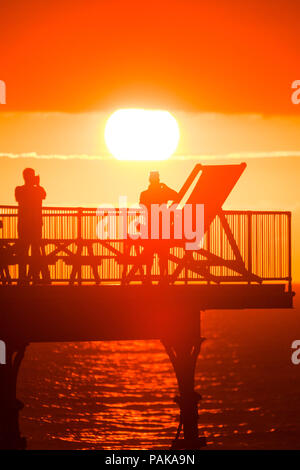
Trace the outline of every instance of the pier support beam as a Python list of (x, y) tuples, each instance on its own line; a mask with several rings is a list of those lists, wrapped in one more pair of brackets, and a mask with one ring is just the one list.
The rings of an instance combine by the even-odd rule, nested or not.
[[(164, 341), (163, 343), (171, 361), (175, 372), (178, 384), (179, 396), (175, 397), (175, 401), (178, 403), (180, 410), (180, 422), (176, 438), (172, 444), (172, 449), (189, 450), (198, 449), (206, 445), (205, 437), (199, 437), (198, 432), (198, 403), (201, 397), (194, 389), (194, 381), (196, 364), (203, 339), (199, 339), (191, 342), (184, 340), (170, 343)], [(183, 439), (179, 439), (180, 433), (183, 427)]]
[(22, 402), (16, 398), (16, 393), (17, 379), (19, 368), (25, 352), (26, 344), (18, 345), (14, 345), (5, 342), (6, 346), (5, 363), (0, 364), (0, 449), (16, 449), (20, 450), (26, 448), (26, 439), (20, 436), (19, 421), (19, 412), (24, 406)]

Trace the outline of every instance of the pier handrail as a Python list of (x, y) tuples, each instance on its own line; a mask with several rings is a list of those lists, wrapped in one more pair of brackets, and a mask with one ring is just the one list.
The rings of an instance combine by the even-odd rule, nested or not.
[[(205, 235), (202, 249), (187, 253), (179, 243), (170, 249), (169, 264), (169, 273), (174, 282), (186, 283), (209, 282), (250, 282), (286, 281), (291, 290), (291, 212), (283, 211), (222, 210), (210, 225), (209, 229)], [(78, 263), (75, 279), (79, 282), (94, 282), (97, 270), (100, 282), (120, 283), (124, 277), (124, 265), (131, 266), (139, 254), (137, 246), (148, 242), (140, 240), (134, 242), (129, 239), (123, 240), (117, 237), (100, 237), (96, 227), (105, 216), (97, 214), (97, 208), (83, 207), (46, 206), (42, 208), (43, 220), (43, 236), (42, 240), (46, 261), (49, 265), (51, 279), (55, 282), (69, 282), (76, 261)], [(18, 207), (14, 205), (0, 205), (0, 219), (3, 223), (3, 229), (0, 229), (0, 250), (9, 247), (13, 253), (18, 241), (17, 226)], [(6, 251), (5, 263), (7, 262), (12, 281), (16, 280), (18, 276), (17, 258), (16, 253), (8, 256)], [(235, 260), (234, 248), (224, 227), (224, 221), (228, 225), (235, 245), (240, 253), (240, 260)], [(115, 224), (119, 221), (120, 209), (106, 207), (107, 215), (111, 213), (116, 217)], [(155, 259), (152, 276), (153, 280), (158, 280), (159, 276), (158, 260)], [(128, 223), (137, 215), (138, 208), (127, 209)], [(132, 280), (138, 282), (142, 280), (141, 265), (139, 271)], [(1, 267), (4, 259), (0, 251)], [(132, 246), (128, 253), (128, 245)], [(182, 267), (179, 273), (179, 263)]]

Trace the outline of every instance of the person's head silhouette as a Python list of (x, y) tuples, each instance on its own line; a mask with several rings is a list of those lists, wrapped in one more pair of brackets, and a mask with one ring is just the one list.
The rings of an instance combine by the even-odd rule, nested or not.
[(31, 168), (25, 168), (23, 172), (23, 176), (25, 184), (28, 185), (36, 185), (37, 183), (37, 175), (35, 175), (35, 171)]
[(149, 177), (149, 181), (151, 185), (158, 185), (160, 182), (160, 176), (158, 171), (151, 171)]

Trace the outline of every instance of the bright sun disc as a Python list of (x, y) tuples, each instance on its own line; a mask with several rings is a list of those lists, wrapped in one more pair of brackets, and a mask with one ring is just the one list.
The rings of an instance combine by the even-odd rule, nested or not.
[(107, 121), (105, 131), (105, 138), (106, 144), (110, 152), (119, 160), (164, 160), (170, 157), (176, 149), (179, 141), (179, 129), (177, 121), (168, 111), (156, 110), (132, 109), (120, 109), (112, 114)]

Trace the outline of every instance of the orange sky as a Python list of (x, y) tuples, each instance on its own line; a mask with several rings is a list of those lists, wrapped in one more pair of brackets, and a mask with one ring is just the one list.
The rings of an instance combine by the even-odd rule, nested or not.
[(299, 77), (299, 26), (300, 4), (297, 0), (212, 0), (208, 1), (184, 0), (80, 0), (55, 0), (49, 1), (32, 0), (0, 2), (1, 29), (0, 34), (1, 79), (6, 81), (8, 89), (7, 110), (62, 110), (66, 111), (100, 109), (105, 107), (142, 106), (160, 108), (211, 111), (215, 112), (298, 113), (290, 100), (290, 83)]

